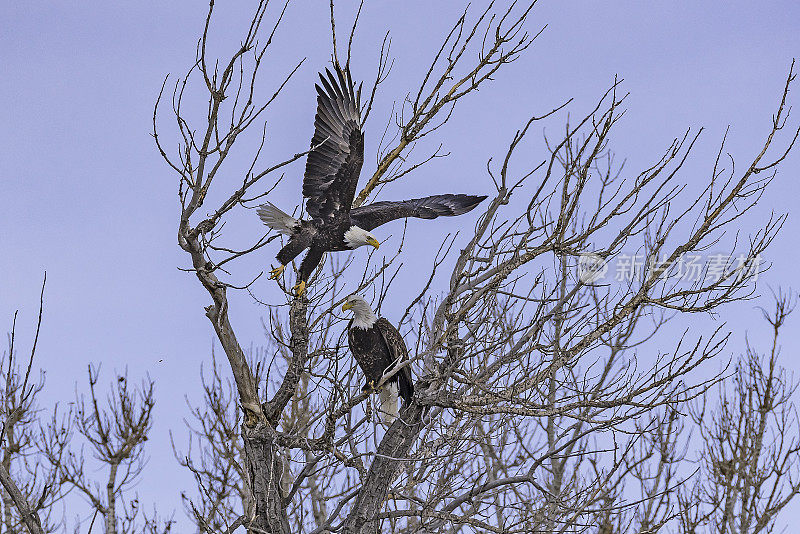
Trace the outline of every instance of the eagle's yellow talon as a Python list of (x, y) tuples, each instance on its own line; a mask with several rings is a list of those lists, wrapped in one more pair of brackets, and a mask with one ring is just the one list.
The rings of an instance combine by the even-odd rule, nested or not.
[(279, 266), (271, 270), (269, 278), (272, 279), (277, 279), (283, 272), (285, 268), (284, 264)]
[(300, 282), (293, 287), (293, 291), (294, 291), (296, 296), (302, 296), (305, 291), (306, 287), (306, 282), (301, 280)]

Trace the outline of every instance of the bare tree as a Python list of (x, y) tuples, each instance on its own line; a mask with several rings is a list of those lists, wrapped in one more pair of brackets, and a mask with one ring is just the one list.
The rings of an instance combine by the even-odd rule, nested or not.
[[(138, 386), (130, 384), (126, 373), (117, 375), (104, 407), (98, 390), (99, 368), (88, 366), (88, 396), (78, 394), (73, 408), (61, 417), (54, 410), (51, 422), (43, 432), (42, 451), (52, 468), (58, 473), (63, 486), (77, 491), (90, 506), (92, 527), (98, 518), (103, 522), (105, 534), (144, 532), (169, 532), (172, 522), (160, 520), (155, 514), (149, 518), (132, 490), (146, 463), (144, 448), (152, 423), (152, 411), (155, 403), (153, 382), (147, 378)], [(96, 480), (87, 466), (84, 446), (88, 446), (94, 458), (105, 469), (106, 477), (103, 481)]]
[[(89, 509), (75, 515), (89, 517), (90, 533), (98, 516), (102, 518), (106, 533), (138, 533), (161, 534), (170, 531), (172, 521), (159, 519), (155, 511), (149, 515), (140, 509), (138, 498), (133, 495), (133, 487), (145, 464), (144, 445), (151, 427), (154, 402), (154, 384), (148, 379), (139, 386), (129, 386), (127, 376), (119, 375), (114, 382), (114, 392), (109, 395), (107, 406), (102, 407), (97, 386), (99, 370), (89, 366), (89, 398), (76, 392), (76, 402), (65, 407), (57, 404), (49, 411), (39, 406), (38, 398), (44, 388), (44, 372), (36, 368), (35, 359), (44, 310), (44, 281), (40, 295), (38, 319), (27, 361), (21, 360), (16, 331), (17, 312), (13, 317), (8, 350), (2, 357), (0, 369), (0, 396), (2, 400), (2, 460), (0, 464), (0, 484), (2, 488), (2, 516), (0, 531), (10, 534), (20, 532), (39, 533), (65, 531), (68, 527), (65, 498), (75, 489), (90, 503)], [(84, 445), (89, 445), (95, 459), (108, 468), (108, 479), (102, 483), (95, 482), (87, 464)], [(81, 519), (74, 524), (76, 532), (81, 532)], [(71, 501), (68, 509), (75, 511)], [(91, 471), (97, 466), (90, 462)]]
[[(793, 64), (752, 159), (736, 167), (723, 141), (706, 179), (684, 179), (684, 170), (702, 131), (684, 131), (647, 167), (633, 174), (616, 163), (609, 146), (626, 98), (617, 79), (589, 110), (575, 114), (570, 100), (521, 123), (501, 156), (486, 163), (486, 184), (495, 191), (468, 235), (446, 236), (414, 295), (395, 286), (409, 235), (396, 236), (388, 256), (332, 256), (315, 272), (307, 295), (267, 300), (259, 292), (259, 272), (241, 281), (228, 270), (278, 238), (266, 233), (242, 247), (221, 230), (229, 219), (264, 200), (305, 151), (276, 162), (261, 161), (267, 141), (266, 117), (304, 60), (299, 59), (263, 93), (261, 69), (287, 8), (261, 0), (233, 53), (221, 57), (210, 49), (215, 5), (211, 1), (193, 67), (173, 86), (171, 113), (180, 147), (168, 153), (160, 133), (165, 84), (153, 114), (153, 134), (161, 154), (178, 177), (178, 241), (193, 274), (209, 294), (208, 316), (227, 361), (202, 369), (203, 400), (188, 407), (189, 446), (172, 445), (178, 462), (194, 473), (197, 489), (181, 491), (187, 513), (200, 533), (460, 533), (751, 533), (773, 531), (778, 514), (798, 494), (798, 417), (790, 398), (796, 386), (778, 364), (779, 334), (796, 301), (780, 293), (766, 319), (772, 328), (772, 345), (764, 356), (750, 344), (728, 374), (729, 334), (720, 327), (697, 334), (680, 328), (680, 318), (692, 313), (722, 314), (727, 304), (752, 298), (764, 256), (785, 218), (774, 213), (752, 228), (745, 221), (794, 145), (800, 129), (786, 132)], [(106, 393), (99, 389), (99, 367), (88, 368), (88, 388), (77, 388), (75, 404), (44, 413), (36, 399), (45, 384), (34, 363), (44, 296), (28, 361), (19, 359), (15, 318), (0, 371), (3, 425), (1, 471), (3, 531), (42, 533), (67, 527), (55, 508), (70, 492), (85, 502), (74, 530), (165, 533), (173, 524), (143, 510), (133, 486), (146, 465), (145, 444), (153, 423), (154, 384), (148, 377), (138, 385), (119, 373)], [(375, 168), (354, 200), (359, 205), (444, 154), (443, 128), (464, 98), (472, 98), (532, 46), (539, 31), (529, 31), (535, 1), (465, 12), (450, 26), (417, 83), (398, 98), (375, 154)], [(347, 348), (339, 305), (352, 292), (364, 293), (378, 310), (390, 300), (406, 311), (392, 319), (405, 337), (416, 382), (414, 397), (391, 425), (383, 425)], [(264, 305), (266, 346), (260, 351), (244, 351), (228, 314), (233, 290)], [(348, 28), (346, 49), (337, 38), (337, 12), (330, 2), (331, 62), (350, 65), (362, 5)], [(392, 64), (388, 35), (383, 41), (362, 113), (367, 121)], [(686, 277), (687, 259), (713, 248), (727, 248), (723, 265), (708, 260)], [(560, 134), (535, 143), (530, 133), (551, 121), (565, 125)], [(629, 260), (629, 274), (613, 281), (603, 276), (608, 264)], [(438, 148), (416, 159), (413, 149), (438, 138)], [(202, 114), (190, 110), (198, 91), (208, 106)], [(234, 175), (243, 155), (249, 161), (236, 182), (219, 178)]]
[(733, 377), (725, 385), (720, 385), (712, 403), (707, 397), (691, 412), (702, 446), (699, 467), (703, 474), (683, 498), (690, 512), (683, 524), (684, 532), (693, 532), (706, 525), (710, 532), (730, 534), (773, 532), (777, 515), (800, 491), (800, 427), (792, 397), (797, 385), (778, 363), (780, 330), (796, 304), (796, 299), (784, 294), (778, 294), (772, 310), (762, 312), (772, 331), (772, 342), (765, 355), (747, 343), (746, 351), (738, 361)]
[[(36, 459), (39, 430), (37, 424), (41, 411), (37, 398), (44, 387), (44, 374), (35, 372), (34, 363), (42, 321), (46, 275), (40, 293), (38, 318), (34, 336), (26, 361), (21, 359), (16, 330), (18, 312), (14, 313), (11, 329), (8, 338), (8, 348), (0, 362), (0, 398), (2, 402), (2, 459), (0, 463), (0, 483), (2, 487), (2, 532), (11, 533), (22, 531), (23, 527), (32, 533), (54, 532), (60, 525), (52, 512), (55, 504), (64, 496), (56, 470), (43, 467)], [(56, 455), (64, 451), (54, 449)]]
[[(702, 378), (699, 371), (725, 351), (728, 334), (719, 329), (698, 337), (685, 333), (668, 346), (648, 343), (672, 318), (691, 313), (720, 313), (726, 304), (751, 297), (762, 257), (785, 219), (773, 214), (759, 227), (748, 228), (741, 221), (754, 208), (798, 137), (797, 128), (776, 147), (787, 122), (791, 69), (754, 157), (741, 166), (725, 159), (724, 137), (712, 169), (697, 189), (688, 188), (682, 172), (702, 132), (685, 131), (651, 165), (632, 175), (616, 163), (608, 147), (626, 97), (617, 81), (577, 120), (568, 118), (562, 134), (533, 149), (528, 133), (546, 121), (557, 120), (570, 101), (521, 124), (498, 163), (490, 160), (486, 170), (495, 194), (469, 236), (445, 239), (427, 280), (397, 322), (410, 346), (417, 383), (414, 399), (386, 431), (375, 425), (368, 395), (357, 390), (354, 367), (339, 337), (344, 325), (334, 311), (349, 292), (369, 290), (378, 302), (401, 297), (391, 291), (404, 241), (394, 256), (358, 269), (351, 260), (333, 262), (317, 272), (309, 295), (269, 304), (271, 343), (259, 363), (267, 378), (263, 385), (246, 357), (229, 318), (229, 291), (254, 291), (259, 274), (240, 282), (228, 274), (227, 267), (277, 238), (265, 234), (243, 248), (226, 243), (222, 228), (233, 212), (253, 207), (273, 190), (281, 172), (305, 155), (302, 151), (274, 164), (262, 162), (268, 112), (303, 60), (262, 93), (260, 71), (287, 8), (261, 1), (233, 54), (221, 57), (208, 49), (215, 5), (211, 1), (192, 69), (172, 87), (171, 112), (179, 148), (168, 152), (161, 133), (163, 89), (153, 115), (153, 134), (161, 155), (178, 177), (178, 240), (193, 273), (212, 299), (205, 310), (229, 363), (235, 389), (228, 391), (216, 368), (206, 391), (208, 409), (193, 413), (206, 443), (198, 461), (187, 458), (201, 489), (189, 505), (201, 531), (246, 527), (250, 532), (580, 532), (588, 530), (654, 532), (675, 518), (677, 472), (673, 455), (680, 410), (709, 390), (721, 377)], [(409, 155), (418, 140), (437, 136), (460, 100), (470, 97), (530, 47), (539, 33), (527, 31), (534, 2), (512, 3), (505, 9), (492, 4), (474, 15), (468, 10), (452, 25), (419, 82), (402, 99), (376, 154), (377, 166), (355, 199), (357, 205), (442, 153), (438, 150), (414, 163)], [(686, 256), (727, 245), (735, 262), (718, 271), (706, 263), (693, 279), (680, 276)], [(644, 266), (619, 283), (602, 283), (593, 270), (625, 253), (642, 257)], [(388, 38), (381, 48), (376, 75), (362, 112), (366, 120), (391, 64)], [(253, 132), (258, 145), (232, 188), (232, 155)], [(194, 115), (183, 102), (198, 90), (208, 102), (204, 113)], [(639, 483), (642, 501), (626, 501), (625, 481)], [(332, 61), (338, 62), (335, 8), (331, 2)], [(237, 436), (233, 399), (243, 410), (243, 423)], [(437, 274), (448, 280), (443, 295), (435, 292), (433, 281)], [(350, 62), (358, 14), (348, 39), (346, 63)], [(749, 234), (747, 242), (726, 239), (726, 231)], [(237, 438), (241, 445), (220, 442)]]

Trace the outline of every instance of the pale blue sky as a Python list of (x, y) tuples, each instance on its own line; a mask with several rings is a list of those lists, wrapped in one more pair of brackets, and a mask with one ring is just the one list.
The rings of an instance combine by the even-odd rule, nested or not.
[[(0, 11), (1, 127), (0, 178), (0, 325), (7, 329), (14, 309), (20, 308), (20, 334), (30, 340), (42, 271), (48, 271), (45, 315), (37, 362), (48, 370), (45, 403), (72, 398), (75, 380), (83, 381), (88, 362), (103, 362), (105, 370), (127, 367), (133, 378), (148, 373), (157, 383), (156, 425), (148, 449), (152, 461), (139, 487), (143, 502), (157, 501), (163, 513), (174, 505), (180, 518), (179, 489), (191, 482), (173, 461), (167, 430), (182, 432), (183, 396), (197, 396), (199, 363), (209, 361), (213, 333), (202, 309), (209, 299), (193, 277), (177, 270), (187, 260), (176, 244), (177, 205), (175, 180), (158, 156), (149, 135), (153, 101), (166, 73), (181, 74), (191, 64), (205, 9), (201, 1), (139, 2), (6, 2)], [(451, 155), (384, 193), (386, 198), (455, 190), (476, 193), (491, 191), (484, 171), (487, 158), (499, 156), (515, 131), (530, 114), (545, 112), (572, 96), (576, 115), (587, 110), (618, 74), (631, 95), (612, 146), (634, 171), (650, 162), (687, 126), (708, 128), (685, 179), (705, 179), (724, 128), (731, 124), (728, 150), (742, 162), (753, 154), (767, 129), (792, 57), (800, 57), (800, 4), (792, 1), (670, 1), (541, 0), (529, 22), (531, 32), (548, 25), (528, 54), (497, 76), (498, 80), (463, 104), (441, 138)], [(399, 99), (420, 79), (431, 52), (460, 10), (460, 2), (414, 2), (367, 1), (355, 47), (354, 77), (372, 78), (382, 33), (391, 29), (395, 65), (367, 132), (367, 170), (373, 170), (375, 142), (393, 99)], [(278, 32), (269, 68), (276, 78), (302, 57), (308, 58), (269, 117), (270, 154), (280, 157), (306, 149), (312, 132), (313, 81), (329, 57), (327, 2), (300, 0), (289, 5), (283, 30)], [(798, 194), (799, 150), (785, 162), (759, 210), (741, 224), (756, 224), (771, 210), (791, 214), (768, 257), (775, 266), (763, 281), (773, 286), (792, 285), (800, 256), (796, 246), (800, 223), (793, 212)], [(237, 298), (233, 318), (243, 345), (260, 344), (262, 310), (245, 298)], [(236, 43), (246, 13), (244, 2), (218, 3), (217, 29)], [(724, 317), (737, 334), (732, 349), (741, 346), (743, 329), (758, 324), (753, 302), (729, 307)], [(799, 317), (793, 317), (794, 328), (784, 338), (784, 365), (798, 371)], [(298, 188), (287, 183), (273, 199), (289, 207), (299, 203)], [(410, 258), (400, 283), (414, 283), (413, 268), (428, 264), (432, 251), (425, 250), (422, 263)], [(259, 233), (258, 221), (243, 219), (235, 231)], [(435, 229), (442, 235), (459, 227), (457, 221), (444, 221)], [(270, 262), (276, 250), (265, 249), (259, 261)], [(386, 313), (406, 306), (398, 301)], [(300, 163), (289, 172), (302, 173)]]

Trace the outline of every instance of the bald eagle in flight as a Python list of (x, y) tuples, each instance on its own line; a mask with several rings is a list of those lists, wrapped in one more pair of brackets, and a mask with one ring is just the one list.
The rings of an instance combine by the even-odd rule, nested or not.
[[(372, 392), (383, 376), (393, 370), (398, 365), (407, 360), (408, 351), (401, 335), (395, 327), (385, 318), (378, 318), (364, 299), (357, 295), (349, 295), (342, 307), (342, 311), (353, 310), (354, 317), (348, 324), (348, 341), (351, 352), (366, 376), (367, 381), (362, 390)], [(390, 424), (399, 416), (398, 403), (398, 396), (402, 397), (404, 405), (410, 404), (414, 389), (410, 368), (407, 364), (390, 378), (379, 390), (380, 406), (379, 410), (384, 423)]]
[(310, 220), (298, 220), (268, 202), (258, 208), (257, 213), (264, 223), (272, 229), (289, 236), (289, 240), (276, 256), (280, 266), (271, 270), (270, 278), (277, 279), (288, 264), (305, 249), (310, 248), (300, 266), (300, 279), (293, 289), (299, 295), (304, 292), (309, 278), (325, 252), (350, 250), (365, 245), (379, 248), (379, 242), (370, 231), (383, 224), (396, 219), (411, 217), (433, 219), (439, 216), (454, 216), (469, 212), (487, 197), (458, 194), (446, 194), (402, 201), (384, 201), (351, 209), (364, 157), (364, 140), (360, 115), (360, 88), (355, 92), (349, 70), (344, 71), (337, 65), (334, 73), (326, 69), (327, 78), (320, 73), (321, 85), (317, 84), (317, 109), (314, 132), (311, 143), (312, 150), (308, 154), (302, 190)]

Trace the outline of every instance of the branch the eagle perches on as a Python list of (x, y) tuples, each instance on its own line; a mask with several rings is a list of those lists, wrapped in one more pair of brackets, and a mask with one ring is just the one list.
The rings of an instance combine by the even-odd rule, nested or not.
[[(669, 352), (660, 352), (646, 373), (623, 361), (642, 328), (654, 336), (669, 312), (712, 312), (724, 304), (749, 297), (754, 266), (782, 225), (785, 217), (773, 215), (751, 233), (742, 264), (717, 279), (703, 278), (684, 285), (669, 283), (667, 275), (684, 255), (718, 242), (755, 204), (796, 141), (798, 129), (778, 155), (768, 159), (768, 150), (786, 123), (792, 68), (762, 147), (743, 171), (724, 168), (722, 143), (712, 172), (698, 192), (689, 190), (677, 178), (701, 134), (689, 131), (675, 139), (656, 162), (632, 178), (624, 178), (607, 148), (624, 100), (618, 80), (578, 122), (568, 122), (562, 137), (545, 139), (542, 158), (531, 165), (521, 156), (531, 128), (561, 112), (569, 101), (540, 116), (532, 116), (513, 136), (500, 165), (486, 165), (494, 192), (461, 248), (454, 250), (455, 236), (445, 238), (428, 277), (396, 326), (415, 339), (408, 362), (396, 367), (376, 384), (384, 387), (410, 365), (419, 370), (413, 399), (383, 435), (371, 448), (365, 424), (369, 420), (368, 394), (348, 388), (353, 375), (340, 364), (340, 318), (334, 314), (348, 294), (371, 288), (379, 306), (390, 291), (404, 239), (393, 257), (373, 267), (369, 256), (355, 291), (344, 292), (343, 272), (355, 261), (331, 262), (306, 276), (314, 289), (289, 299), (288, 325), (270, 311), (270, 328), (276, 354), (260, 395), (260, 368), (253, 370), (230, 321), (228, 289), (251, 291), (252, 284), (234, 286), (223, 266), (262, 250), (271, 240), (266, 233), (242, 251), (222, 244), (222, 227), (234, 209), (252, 208), (277, 187), (289, 165), (306, 155), (327, 208), (309, 215), (344, 225), (337, 213), (352, 213), (389, 184), (417, 172), (440, 154), (439, 148), (415, 162), (411, 157), (442, 130), (459, 102), (487, 86), (499, 70), (519, 58), (541, 33), (526, 30), (535, 1), (498, 8), (492, 3), (473, 17), (466, 9), (447, 32), (417, 88), (403, 98), (378, 146), (375, 169), (360, 192), (333, 190), (342, 178), (338, 167), (328, 169), (331, 145), (347, 152), (339, 163), (360, 169), (358, 132), (368, 119), (391, 66), (388, 34), (380, 49), (376, 76), (363, 106), (353, 107), (349, 74), (352, 46), (362, 5), (355, 16), (344, 61), (338, 61), (332, 1), (333, 66), (343, 83), (321, 88), (317, 125), (348, 128), (313, 138), (311, 149), (266, 166), (260, 161), (267, 138), (265, 117), (305, 60), (293, 64), (271, 92), (261, 95), (259, 75), (289, 2), (267, 22), (269, 1), (259, 2), (239, 47), (225, 60), (214, 59), (208, 47), (215, 5), (211, 1), (193, 68), (173, 86), (171, 102), (180, 148), (168, 153), (158, 132), (166, 80), (153, 113), (153, 135), (160, 154), (179, 178), (178, 244), (189, 255), (192, 271), (213, 300), (205, 312), (226, 355), (243, 413), (241, 470), (246, 491), (243, 515), (230, 523), (258, 532), (375, 533), (382, 522), (415, 522), (433, 532), (449, 523), (489, 532), (547, 531), (570, 509), (585, 524), (616, 497), (612, 470), (593, 477), (591, 491), (569, 492), (563, 474), (592, 432), (613, 431), (656, 411), (699, 397), (716, 380), (684, 381), (687, 376), (722, 352), (726, 336), (718, 332), (692, 342), (681, 337)], [(636, 246), (649, 258), (658, 258), (659, 268), (613, 290), (573, 277), (574, 264), (587, 252), (608, 260), (628, 246)], [(223, 189), (235, 165), (230, 155), (263, 120), (257, 146), (239, 183), (228, 192)], [(208, 100), (207, 112), (196, 119), (182, 104), (195, 79)], [(444, 295), (437, 299), (430, 290), (447, 257), (453, 258)], [(278, 210), (265, 216), (286, 230), (303, 223)], [(195, 225), (212, 189), (225, 200)], [(423, 203), (397, 217), (446, 215)], [(485, 470), (469, 468), (465, 449), (484, 459)], [(508, 515), (506, 528), (491, 523), (489, 510)], [(505, 443), (516, 460), (500, 461), (505, 451), (492, 449), (494, 443)], [(505, 513), (505, 497), (526, 504)], [(527, 443), (526, 436), (542, 431), (542, 443)], [(596, 451), (585, 455), (598, 465), (605, 459)], [(346, 107), (328, 105), (337, 95), (348, 102)], [(392, 486), (402, 472), (403, 485)]]

